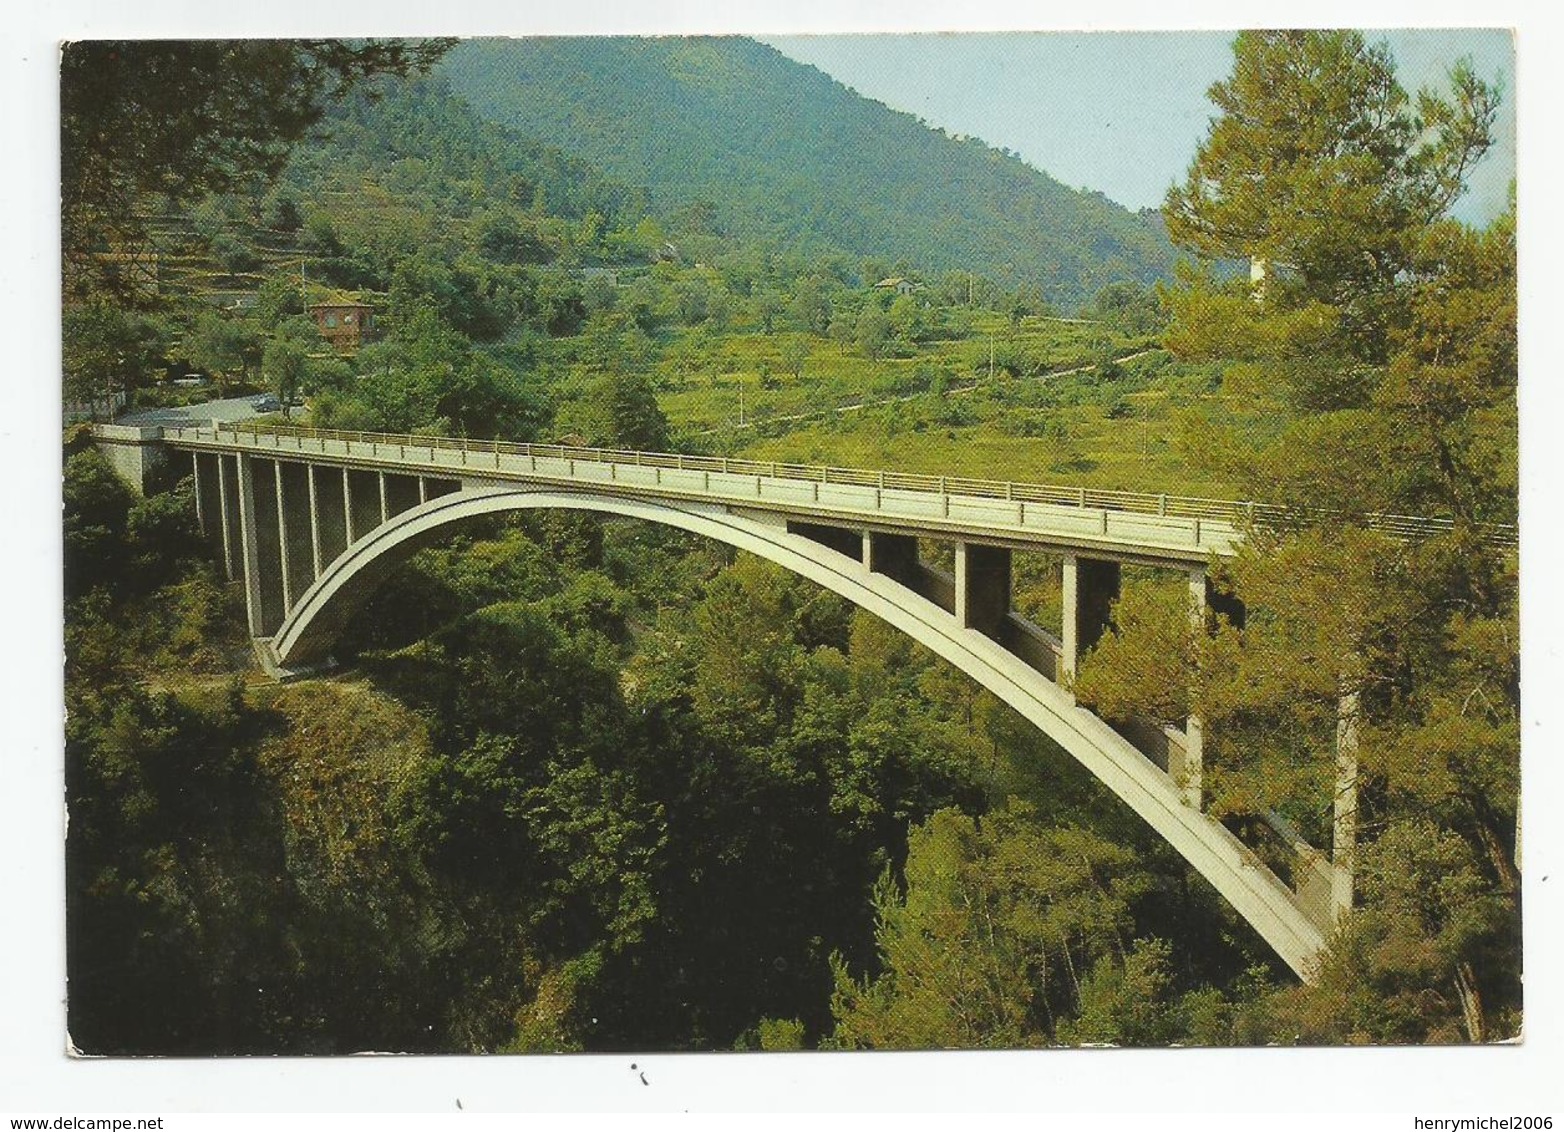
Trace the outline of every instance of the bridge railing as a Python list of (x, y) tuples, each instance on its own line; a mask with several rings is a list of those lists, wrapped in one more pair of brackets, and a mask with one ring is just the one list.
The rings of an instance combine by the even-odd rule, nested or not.
[[(1034, 484), (978, 478), (647, 451), (436, 436), (325, 429), (273, 423), (213, 422), (217, 430), (309, 439), (333, 440), (372, 445), (372, 450), (395, 449), (404, 457), (408, 449), (457, 451), (475, 454), (508, 455), (754, 475), (827, 484), (841, 484), (1087, 508), (1177, 518), (1277, 526), (1330, 517), (1349, 518), (1356, 524), (1399, 538), (1412, 539), (1448, 532), (1456, 527), (1455, 519), (1379, 513), (1345, 516), (1322, 509), (1287, 508), (1255, 502), (1084, 487)], [(1514, 525), (1482, 524), (1478, 528), (1487, 542), (1513, 548), (1519, 541)], [(202, 429), (166, 428), (168, 434)]]

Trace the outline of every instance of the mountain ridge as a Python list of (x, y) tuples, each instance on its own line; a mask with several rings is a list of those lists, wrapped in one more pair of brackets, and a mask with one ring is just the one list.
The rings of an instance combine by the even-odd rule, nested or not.
[(480, 116), (580, 157), (614, 179), (647, 188), (657, 211), (708, 203), (718, 225), (733, 235), (798, 251), (837, 249), (861, 256), (903, 260), (930, 272), (975, 271), (1008, 286), (1036, 284), (1055, 302), (1079, 304), (1109, 282), (1127, 279), (1146, 284), (1170, 276), (1174, 254), (1157, 217), (1133, 213), (1099, 194), (1069, 188), (1017, 157), (970, 136), (959, 139), (858, 93), (811, 65), (794, 61), (770, 46), (740, 37), (707, 38), (467, 40), (455, 47), (440, 68), (450, 85)]

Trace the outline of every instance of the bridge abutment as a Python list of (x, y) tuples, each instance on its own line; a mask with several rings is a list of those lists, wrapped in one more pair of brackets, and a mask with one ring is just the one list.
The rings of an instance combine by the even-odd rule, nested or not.
[(140, 495), (153, 494), (164, 486), (170, 469), (168, 448), (164, 445), (161, 426), (144, 426), (97, 424), (92, 427), (92, 435), (97, 446), (122, 480)]

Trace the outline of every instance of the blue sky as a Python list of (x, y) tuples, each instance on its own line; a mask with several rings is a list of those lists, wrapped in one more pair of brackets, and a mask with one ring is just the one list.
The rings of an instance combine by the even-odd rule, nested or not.
[[(765, 41), (791, 57), (816, 66), (858, 92), (956, 133), (969, 134), (1010, 150), (1067, 185), (1095, 190), (1130, 208), (1158, 207), (1169, 185), (1182, 178), (1214, 112), (1205, 90), (1231, 70), (1231, 31), (818, 36), (766, 36)], [(1469, 191), (1455, 209), (1461, 218), (1481, 224), (1504, 209), (1515, 166), (1514, 56), (1509, 31), (1418, 29), (1368, 33), (1371, 41), (1386, 40), (1396, 58), (1402, 85), (1410, 90), (1429, 85), (1441, 90), (1450, 64), (1469, 55), (1480, 77), (1501, 82), (1505, 97), (1497, 126), (1498, 144), (1473, 172)]]

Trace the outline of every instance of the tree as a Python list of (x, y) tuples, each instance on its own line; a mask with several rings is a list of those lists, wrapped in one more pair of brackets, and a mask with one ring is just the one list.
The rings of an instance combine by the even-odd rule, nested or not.
[(208, 310), (200, 315), (186, 342), (186, 351), (192, 363), (214, 375), (225, 390), (231, 376), (247, 376), (260, 355), (262, 342), (258, 331), (241, 320)]
[(496, 262), (514, 264), (543, 264), (553, 261), (557, 253), (538, 233), (535, 226), (524, 223), (511, 213), (492, 213), (483, 220), (478, 233), (478, 244), (485, 257)]
[(430, 67), (452, 44), (452, 40), (89, 41), (66, 44), (61, 58), (61, 135), (62, 237), (69, 289), (82, 290), (113, 282), (92, 267), (92, 252), (132, 249), (145, 239), (140, 205), (149, 196), (181, 203), (240, 188), (253, 176), (271, 177), (280, 170), (290, 147), (321, 119), (327, 101), (382, 74), (404, 75)]
[(782, 343), (780, 359), (783, 365), (796, 381), (802, 378), (803, 370), (809, 355), (809, 344), (807, 336), (797, 334), (788, 336)]
[(855, 336), (858, 347), (869, 357), (876, 359), (880, 357), (889, 341), (891, 332), (891, 321), (878, 302), (872, 300), (865, 303), (858, 317), (855, 327)]
[(153, 369), (164, 360), (167, 339), (165, 327), (147, 316), (134, 314), (99, 300), (66, 310), (63, 319), (63, 394), (67, 403), (90, 406), (93, 416), (113, 416), (115, 394), (146, 384)]
[(1090, 308), (1091, 316), (1127, 334), (1151, 334), (1161, 329), (1165, 321), (1165, 315), (1156, 293), (1132, 282), (1122, 281), (1107, 285), (1098, 292)]
[(794, 296), (789, 308), (792, 319), (797, 329), (811, 334), (820, 335), (825, 333), (832, 320), (832, 305), (828, 290), (827, 280), (818, 274), (800, 277), (796, 284)]
[(279, 336), (271, 339), (265, 344), (262, 361), (262, 375), (267, 384), (276, 394), (285, 418), (290, 415), (290, 407), (303, 382), (307, 361), (307, 354), (304, 345), (295, 338)]
[(612, 372), (592, 378), (578, 394), (559, 408), (555, 426), (561, 435), (581, 436), (591, 445), (653, 451), (666, 450), (669, 442), (668, 421), (657, 404), (655, 392), (645, 375), (637, 373)]
[[(1207, 257), (1253, 257), (1270, 265), (1259, 289), (1195, 270), (1168, 294), (1174, 322), (1163, 340), (1180, 356), (1223, 361), (1225, 390), (1242, 419), (1237, 427), (1203, 424), (1203, 445), (1266, 500), (1293, 508), (1287, 521), (1253, 531), (1229, 572), (1248, 619), (1199, 636), (1184, 654), (1169, 616), (1127, 617), (1103, 650), (1147, 677), (1146, 703), (1168, 703), (1169, 650), (1192, 657), (1192, 710), (1206, 723), (1207, 784), (1218, 812), (1282, 811), (1318, 843), (1331, 844), (1335, 799), (1354, 799), (1358, 836), (1337, 824), (1336, 860), (1358, 874), (1359, 903), (1325, 960), (1326, 977), (1293, 1004), (1308, 1033), (1337, 1040), (1483, 1040), (1515, 1029), (1520, 1001), (1516, 838), (1519, 696), (1515, 558), (1486, 524), (1513, 522), (1516, 505), (1514, 212), (1478, 232), (1446, 216), (1472, 163), (1487, 149), (1497, 95), (1461, 64), (1451, 72), (1451, 98), (1409, 97), (1397, 86), (1388, 51), (1347, 32), (1240, 34), (1232, 78), (1211, 88), (1220, 110), (1184, 184), (1170, 192), (1165, 213), (1173, 239)], [(1364, 529), (1363, 512), (1436, 515), (1449, 525), (1401, 538)], [(1082, 685), (1109, 689), (1094, 673), (1088, 659)], [(1338, 762), (1343, 734), (1353, 735), (1350, 761)]]
[(857, 982), (839, 961), (835, 966), (835, 1044), (849, 1049), (994, 1048), (1044, 1045), (1055, 1037), (1059, 1021), (1073, 1013), (1087, 975), (1101, 957), (1124, 953), (1132, 903), (1145, 885), (1132, 853), (1082, 829), (1040, 827), (1025, 804), (1015, 803), (978, 821), (956, 810), (940, 810), (911, 834), (904, 897), (888, 875), (876, 891), (877, 940), (885, 970), (879, 977)]
[(274, 330), (287, 318), (304, 315), (305, 307), (301, 285), (297, 275), (273, 274), (265, 277), (256, 293), (255, 302), (249, 316), (268, 332)]
[(1386, 314), (1379, 305), (1411, 265), (1418, 236), (1446, 212), (1464, 190), (1467, 170), (1490, 147), (1498, 94), (1462, 63), (1451, 72), (1452, 101), (1424, 91), (1413, 101), (1396, 82), (1390, 53), (1384, 45), (1368, 46), (1358, 32), (1265, 31), (1241, 33), (1234, 42), (1234, 73), (1208, 91), (1219, 111), (1184, 184), (1171, 190), (1163, 210), (1172, 241), (1210, 258), (1254, 258), (1288, 273), (1268, 287), (1340, 308), (1348, 337), (1360, 352), (1379, 357)]

